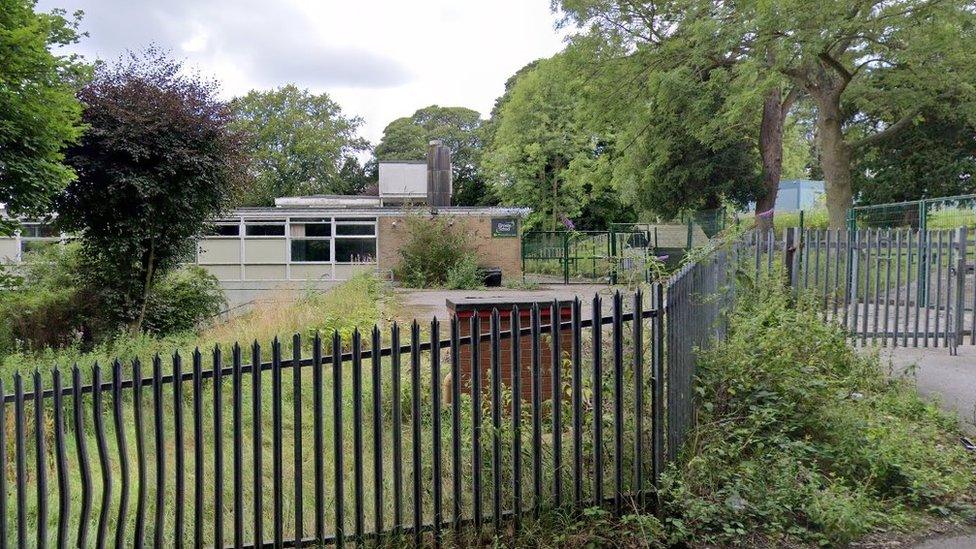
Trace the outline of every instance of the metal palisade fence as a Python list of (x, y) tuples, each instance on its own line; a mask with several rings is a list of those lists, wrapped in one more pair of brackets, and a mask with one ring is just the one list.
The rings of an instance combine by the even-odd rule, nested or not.
[(724, 336), (723, 314), (734, 297), (729, 272), (750, 243), (744, 240), (703, 256), (648, 293), (572, 302), (493, 312), (488, 318), (411, 325), (405, 335), (395, 323), (386, 334), (375, 327), (367, 336), (295, 338), (286, 346), (275, 340), (268, 352), (257, 344), (187, 357), (155, 358), (148, 369), (138, 362), (84, 371), (35, 373), (28, 388), (21, 374), (14, 376), (12, 393), (0, 386), (0, 543), (21, 546), (234, 546), (317, 546), (396, 536), (419, 545), (436, 543), (449, 534), (462, 542), (519, 528), (525, 518), (551, 508), (578, 509), (600, 504), (618, 513), (651, 508), (662, 469), (676, 454), (693, 419), (692, 384), (696, 349)]
[(853, 231), (814, 229), (789, 229), (779, 238), (772, 232), (754, 233), (749, 237), (755, 275), (774, 272), (784, 272), (795, 291), (811, 295), (822, 301), (825, 318), (840, 323), (851, 335), (854, 342), (862, 345), (873, 344), (884, 346), (944, 347), (953, 352), (961, 344), (976, 344), (976, 285), (973, 280), (976, 261), (976, 244), (972, 230), (962, 227), (949, 230), (923, 230), (911, 228), (866, 228)]

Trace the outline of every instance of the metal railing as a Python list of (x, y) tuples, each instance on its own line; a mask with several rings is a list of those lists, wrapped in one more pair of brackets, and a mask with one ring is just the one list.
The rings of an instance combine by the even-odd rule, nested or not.
[(374, 326), (365, 345), (358, 330), (347, 343), (337, 333), (328, 341), (294, 336), (289, 354), (276, 339), (265, 362), (260, 345), (232, 347), (228, 363), (218, 347), (206, 358), (196, 350), (187, 369), (178, 353), (166, 366), (157, 355), (147, 376), (138, 360), (126, 367), (116, 360), (106, 378), (96, 364), (87, 383), (76, 365), (67, 380), (56, 368), (48, 379), (35, 371), (30, 391), (19, 373), (9, 394), (0, 387), (0, 540), (25, 545), (85, 546), (105, 543), (164, 546), (186, 543), (223, 547), (312, 546), (395, 536), (411, 537), (416, 545), (439, 540), (449, 531), (460, 539), (496, 535), (545, 509), (607, 506), (614, 511), (651, 506), (665, 461), (675, 459), (694, 420), (693, 382), (697, 350), (724, 336), (723, 313), (735, 299), (729, 274), (748, 242), (744, 240), (708, 254), (677, 272), (666, 285), (654, 284), (650, 295), (612, 296), (607, 314), (601, 296), (594, 296), (587, 316), (577, 298), (567, 320), (555, 302), (545, 324), (538, 304), (530, 310), (523, 328), (523, 311), (493, 312), (485, 328), (475, 315), (465, 326), (453, 317), (445, 339), (436, 318), (424, 330), (414, 321), (405, 344), (395, 323), (387, 338)]
[(855, 231), (820, 229), (788, 229), (780, 239), (773, 233), (753, 233), (749, 238), (755, 277), (782, 269), (795, 291), (813, 295), (821, 301), (825, 318), (840, 323), (860, 345), (945, 347), (954, 353), (957, 346), (965, 343), (976, 344), (976, 285), (974, 281), (976, 247), (971, 230), (962, 227), (952, 230), (919, 230), (908, 228), (859, 229)]
[(853, 231), (859, 228), (910, 228), (922, 231), (953, 229), (960, 227), (976, 228), (976, 195), (970, 194), (873, 205), (857, 206), (848, 210), (847, 221), (849, 230)]

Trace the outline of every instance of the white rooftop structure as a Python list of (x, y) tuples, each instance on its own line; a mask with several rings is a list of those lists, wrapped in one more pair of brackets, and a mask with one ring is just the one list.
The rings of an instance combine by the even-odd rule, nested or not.
[(379, 178), (379, 198), (382, 204), (417, 203), (428, 203), (428, 165), (426, 161), (380, 161), (378, 166)]

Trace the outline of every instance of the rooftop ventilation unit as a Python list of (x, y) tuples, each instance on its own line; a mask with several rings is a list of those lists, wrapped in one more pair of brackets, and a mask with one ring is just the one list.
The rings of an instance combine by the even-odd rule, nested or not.
[(431, 140), (427, 152), (427, 192), (428, 204), (431, 208), (446, 207), (451, 206), (452, 185), (451, 152), (440, 140)]

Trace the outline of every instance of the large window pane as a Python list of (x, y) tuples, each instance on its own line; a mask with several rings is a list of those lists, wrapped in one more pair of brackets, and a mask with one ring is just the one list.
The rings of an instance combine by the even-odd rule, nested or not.
[(247, 224), (245, 234), (248, 236), (285, 236), (285, 231), (284, 224)]
[(371, 263), (375, 262), (376, 252), (376, 240), (372, 238), (366, 239), (336, 239), (336, 261), (344, 263)]
[(47, 224), (26, 224), (21, 227), (21, 236), (27, 238), (56, 238), (60, 236), (59, 232), (53, 225)]
[(331, 224), (327, 223), (318, 223), (316, 224), (304, 224), (304, 236), (309, 237), (331, 237)]
[(330, 240), (291, 240), (291, 262), (326, 262), (330, 261)]
[(348, 235), (352, 236), (367, 235), (371, 236), (375, 235), (375, 225), (351, 225), (337, 224), (336, 231), (336, 235)]
[(220, 224), (214, 226), (211, 231), (211, 234), (215, 236), (239, 236), (239, 224)]

